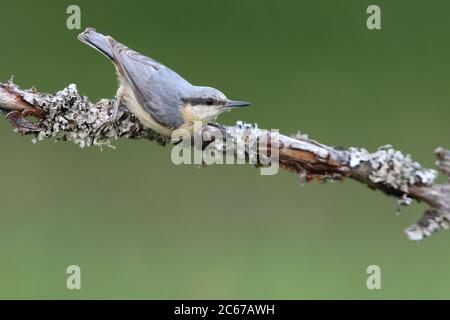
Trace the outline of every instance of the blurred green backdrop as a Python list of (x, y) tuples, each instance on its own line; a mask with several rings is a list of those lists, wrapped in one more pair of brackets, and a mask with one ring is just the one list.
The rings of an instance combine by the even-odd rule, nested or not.
[[(250, 166), (218, 166), (200, 169), (194, 166), (174, 166), (170, 160), (170, 150), (145, 141), (118, 141), (116, 150), (81, 149), (72, 144), (46, 142), (33, 145), (30, 140), (13, 133), (10, 125), (1, 119), (0, 134), (1, 165), (0, 196), (0, 298), (204, 298), (208, 299), (285, 298), (450, 298), (450, 233), (442, 232), (420, 244), (409, 242), (402, 231), (420, 216), (425, 206), (416, 204), (395, 215), (395, 201), (349, 180), (341, 184), (309, 184), (301, 188), (295, 175), (283, 172), (273, 176), (262, 176)], [(232, 98), (252, 101), (253, 107), (221, 116), (224, 124), (242, 120), (290, 133), (300, 130), (329, 145), (363, 146), (371, 150), (389, 142), (425, 165), (434, 167), (433, 149), (439, 145), (450, 147), (450, 26), (448, 1), (372, 1), (358, 0), (334, 1), (213, 1), (209, 0), (173, 1), (1, 1), (0, 82), (14, 75), (17, 83), (24, 87), (37, 86), (40, 91), (54, 92), (74, 81), (81, 92), (93, 100), (114, 96), (117, 85), (111, 62), (76, 39), (78, 31), (66, 29), (66, 6), (77, 3), (81, 8), (82, 28), (91, 26), (170, 66), (193, 83), (218, 87)], [(366, 7), (377, 3), (382, 9), (382, 31), (369, 31), (366, 27)], [(65, 268), (74, 263), (82, 268), (82, 290), (67, 291)], [(366, 289), (367, 265), (378, 264), (382, 271), (382, 290)]]

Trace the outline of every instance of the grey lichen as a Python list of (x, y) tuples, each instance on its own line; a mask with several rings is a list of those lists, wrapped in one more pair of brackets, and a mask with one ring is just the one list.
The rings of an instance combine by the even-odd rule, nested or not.
[(397, 197), (397, 203), (399, 207), (402, 206), (407, 206), (412, 204), (413, 200), (413, 199), (406, 194), (404, 194), (400, 197)]
[(428, 209), (425, 213), (423, 217), (415, 224), (405, 230), (407, 237), (411, 240), (416, 241), (420, 241), (438, 231), (442, 229), (450, 229), (450, 213), (433, 209)]
[[(263, 152), (262, 147), (263, 145), (265, 150), (267, 138), (269, 136), (275, 138), (275, 135), (266, 130), (259, 129), (257, 124), (253, 124), (237, 121), (236, 125), (231, 127), (226, 127), (226, 130), (217, 132), (215, 134), (224, 135), (220, 137), (215, 137), (214, 141), (208, 142), (208, 148), (219, 154), (233, 154), (237, 158), (252, 164), (265, 165), (269, 164), (271, 160), (269, 154)], [(271, 140), (272, 145), (276, 144), (276, 139)], [(203, 138), (209, 141), (210, 137), (205, 137)], [(206, 133), (211, 133), (210, 130)]]
[(450, 181), (450, 151), (443, 148), (442, 147), (438, 147), (435, 151), (437, 158), (436, 164), (445, 175), (447, 176), (449, 181)]
[[(375, 153), (370, 153), (366, 150), (361, 148), (349, 148), (350, 160), (349, 164), (353, 168), (358, 166), (362, 163), (366, 163), (370, 165), (371, 171), (369, 178), (374, 184), (382, 184), (388, 187), (404, 192), (405, 194), (409, 192), (409, 188), (414, 185), (429, 185), (433, 183), (437, 176), (437, 172), (432, 169), (423, 168), (418, 162), (412, 161), (410, 155), (405, 155), (399, 151), (393, 149), (391, 145), (387, 145), (380, 147)], [(410, 201), (405, 199), (404, 204)]]
[[(75, 84), (71, 84), (54, 95), (46, 94), (37, 94), (31, 90), (25, 91), (14, 87), (14, 92), (19, 92), (24, 100), (32, 105), (40, 108), (45, 111), (45, 117), (38, 122), (41, 130), (35, 137), (33, 141), (36, 142), (51, 138), (57, 140), (71, 141), (81, 147), (96, 146), (102, 148), (106, 146), (112, 148), (112, 141), (122, 137), (125, 138), (146, 138), (164, 144), (168, 142), (168, 138), (164, 137), (149, 129), (145, 129), (125, 107), (120, 108), (116, 121), (111, 122), (112, 106), (113, 100), (104, 99), (95, 104), (90, 102), (88, 98), (80, 95)], [(15, 85), (10, 81), (8, 84), (10, 88)]]
[(356, 148), (352, 147), (348, 149), (349, 151), (349, 164), (351, 168), (354, 168), (365, 162), (368, 162), (370, 159), (370, 154), (366, 149), (362, 148)]

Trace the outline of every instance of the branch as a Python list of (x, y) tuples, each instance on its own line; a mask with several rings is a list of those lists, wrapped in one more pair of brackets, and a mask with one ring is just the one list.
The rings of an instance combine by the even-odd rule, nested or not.
[[(389, 145), (380, 147), (377, 151), (370, 153), (365, 149), (352, 147), (346, 149), (324, 145), (301, 134), (287, 136), (261, 129), (254, 125), (239, 122), (234, 126), (225, 126), (215, 122), (203, 127), (200, 133), (205, 137), (215, 137), (219, 134), (226, 139), (227, 144), (213, 139), (207, 140), (201, 147), (220, 153), (228, 152), (228, 145), (239, 145), (244, 147), (244, 152), (233, 151), (235, 157), (248, 160), (255, 141), (265, 139), (268, 143), (266, 148), (257, 145), (255, 165), (262, 166), (267, 163), (267, 157), (273, 160), (275, 156), (270, 154), (271, 150), (276, 150), (276, 159), (283, 168), (298, 174), (303, 183), (315, 179), (322, 181), (350, 178), (355, 180), (396, 199), (399, 205), (410, 205), (414, 200), (426, 202), (430, 206), (419, 221), (404, 231), (410, 240), (419, 241), (443, 228), (449, 228), (450, 222), (450, 151), (440, 148), (436, 148), (437, 166), (447, 178), (447, 182), (443, 184), (436, 184), (437, 171), (424, 168), (407, 155), (395, 150)], [(104, 99), (94, 104), (77, 92), (76, 85), (72, 84), (55, 94), (38, 93), (35, 89), (22, 90), (11, 81), (0, 85), (0, 108), (17, 131), (34, 136), (34, 142), (46, 139), (70, 141), (82, 147), (93, 146), (101, 147), (112, 146), (111, 141), (121, 138), (153, 140), (162, 145), (170, 143), (170, 137), (163, 136), (143, 127), (135, 117), (126, 108), (122, 108), (115, 123), (109, 124), (113, 100)], [(33, 116), (35, 121), (29, 120), (29, 116)]]

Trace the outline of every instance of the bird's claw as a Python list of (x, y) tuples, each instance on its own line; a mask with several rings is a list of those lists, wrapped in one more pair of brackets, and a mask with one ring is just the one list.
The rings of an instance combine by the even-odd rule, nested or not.
[(10, 112), (6, 115), (6, 119), (8, 119), (16, 130), (23, 134), (35, 133), (40, 131), (43, 129), (39, 125), (33, 122), (26, 119), (27, 116), (33, 116), (39, 119), (43, 119), (45, 115), (44, 110), (37, 108), (31, 108), (21, 111), (16, 110)]
[(39, 119), (44, 119), (45, 117), (45, 113), (42, 109), (38, 108), (30, 108), (23, 111), (22, 112), (22, 116), (25, 117), (29, 116), (33, 116)]
[(104, 123), (97, 129), (97, 135), (99, 135), (104, 132), (108, 131), (108, 129), (112, 128), (122, 116), (123, 115), (123, 111), (121, 112), (120, 108), (119, 110), (120, 105), (115, 102), (114, 104), (112, 113), (109, 119)]
[(114, 127), (116, 123), (116, 119), (111, 118), (109, 120), (98, 127), (97, 132), (97, 136), (104, 134), (106, 134), (110, 129)]

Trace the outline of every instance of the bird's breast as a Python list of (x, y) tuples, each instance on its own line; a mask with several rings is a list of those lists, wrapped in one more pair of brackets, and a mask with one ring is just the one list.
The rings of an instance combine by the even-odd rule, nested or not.
[(131, 87), (127, 84), (122, 83), (119, 89), (118, 96), (122, 97), (122, 100), (128, 108), (139, 120), (143, 126), (151, 129), (163, 135), (171, 136), (173, 130), (165, 127), (159, 123), (152, 117), (151, 113), (144, 109), (137, 100)]

